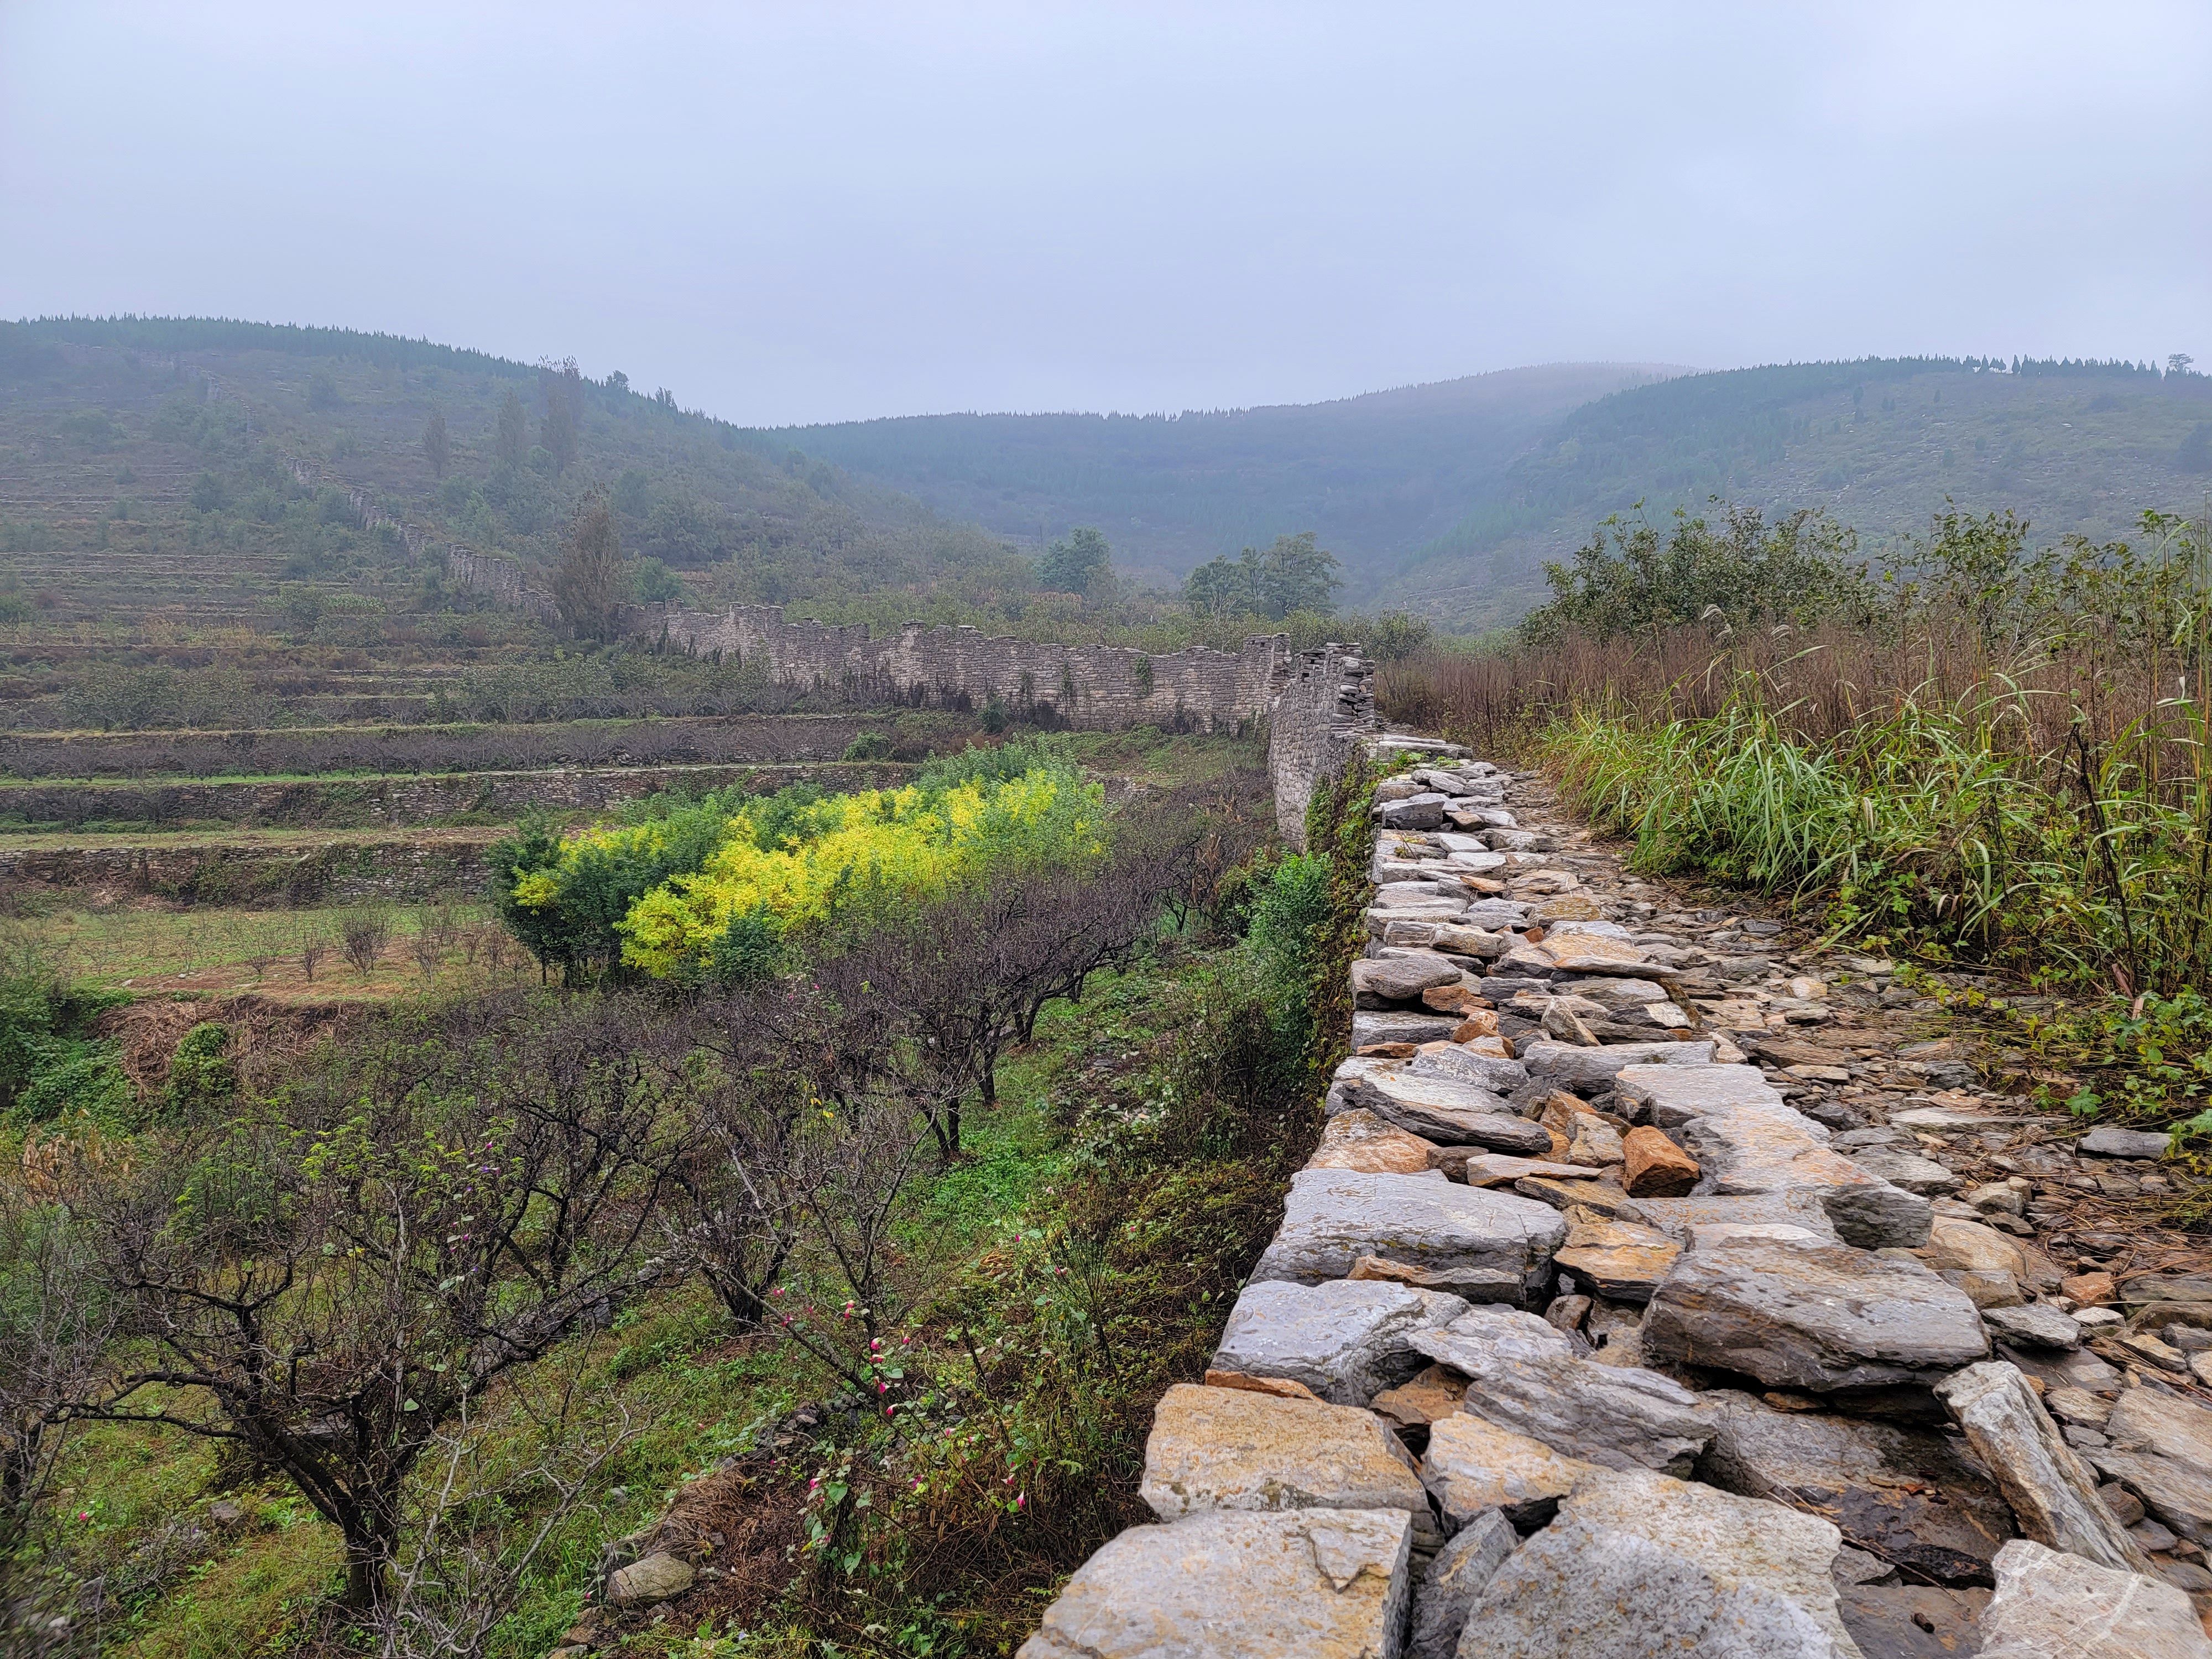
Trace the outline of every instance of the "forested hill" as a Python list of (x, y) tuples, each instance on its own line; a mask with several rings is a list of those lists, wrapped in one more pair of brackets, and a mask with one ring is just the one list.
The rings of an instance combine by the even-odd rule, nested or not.
[(1509, 464), (1563, 416), (1595, 398), (1686, 371), (1657, 364), (1571, 363), (1514, 369), (1321, 403), (1164, 416), (954, 414), (779, 429), (754, 434), (763, 447), (792, 446), (915, 495), (944, 512), (1031, 545), (1087, 523), (1104, 529), (1122, 568), (1159, 583), (1177, 580), (1198, 562), (1310, 529), (1346, 563), (1357, 593), (1494, 497)]
[(2039, 538), (2079, 533), (2101, 540), (2126, 535), (2142, 509), (2201, 510), (2212, 482), (2212, 377), (2125, 363), (1936, 359), (1874, 360), (1789, 365), (1685, 376), (1607, 396), (1571, 412), (1499, 476), (1491, 495), (1363, 598), (1373, 606), (1401, 605), (1461, 629), (1508, 622), (1542, 598), (1540, 566), (1586, 540), (1595, 520), (1641, 502), (1656, 517), (1680, 504), (1702, 511), (1711, 495), (1778, 511), (1828, 507), (1874, 545), (1923, 527), (1947, 500), (1975, 511), (2011, 507), (2030, 519)]
[(981, 613), (1029, 583), (1028, 562), (975, 526), (944, 520), (916, 500), (778, 445), (769, 453), (732, 426), (627, 384), (391, 336), (216, 320), (122, 318), (0, 325), (0, 586), (33, 597), (49, 621), (125, 619), (152, 610), (204, 622), (267, 615), (278, 604), (411, 610), (438, 574), (391, 528), (365, 524), (346, 493), (368, 490), (380, 512), (437, 542), (458, 542), (541, 567), (550, 562), (581, 498), (605, 490), (617, 510), (625, 549), (648, 580), (720, 601), (790, 602), (835, 619), (896, 623), (906, 615)]

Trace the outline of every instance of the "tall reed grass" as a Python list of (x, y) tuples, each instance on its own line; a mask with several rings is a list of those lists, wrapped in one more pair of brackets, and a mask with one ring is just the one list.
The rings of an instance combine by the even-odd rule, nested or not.
[(2212, 539), (2203, 525), (2147, 516), (2143, 544), (1990, 556), (1986, 537), (1917, 571), (1890, 574), (1886, 602), (1851, 621), (1731, 632), (1725, 625), (1690, 625), (1601, 640), (1580, 635), (1491, 656), (1417, 659), (1382, 669), (1377, 690), (1384, 712), (1491, 751), (1542, 757), (1557, 770), (1573, 804), (1635, 839), (1634, 860), (1649, 869), (1695, 869), (1823, 910), (1834, 933), (1997, 964), (2046, 982), (2165, 994), (2203, 982), (2212, 969)]

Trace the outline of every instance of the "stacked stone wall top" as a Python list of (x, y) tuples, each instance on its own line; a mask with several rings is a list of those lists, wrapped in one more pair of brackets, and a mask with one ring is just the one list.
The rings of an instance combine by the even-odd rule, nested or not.
[[(2180, 1325), (2091, 1353), (2121, 1317), (2060, 1295), (1995, 1224), (2021, 1215), (2013, 1188), (1991, 1184), (1963, 1202), (1925, 1195), (1960, 1184), (1943, 1166), (1889, 1145), (1942, 1111), (1899, 1109), (1895, 1131), (1797, 1084), (1849, 1077), (1787, 1036), (1820, 1026), (1814, 980), (1746, 989), (1779, 924), (1697, 931), (1704, 915), (1656, 916), (1649, 894), (1601, 899), (1584, 883), (1613, 860), (1573, 830), (1522, 820), (1528, 784), (1437, 741), (1362, 734), (1364, 667), (1333, 647), (1297, 659), (1276, 700), (1273, 757), (1284, 822), (1360, 741), (1419, 761), (1378, 786), (1369, 941), (1352, 973), (1352, 1052), (1335, 1071), (1321, 1147), (1292, 1182), (1283, 1224), (1231, 1311), (1202, 1386), (1172, 1387), (1156, 1411), (1140, 1492), (1158, 1520), (1122, 1531), (1076, 1572), (1020, 1659), (1311, 1654), (1436, 1659), (1728, 1652), (1785, 1659), (1886, 1659), (1978, 1650), (2015, 1659), (2212, 1659), (2199, 1608), (2212, 1608), (2212, 1410), (2185, 1394), (2202, 1331)], [(2184, 1291), (2212, 1275), (2160, 1280), (2185, 1312)], [(2164, 1370), (2140, 1381), (2105, 1358)]]

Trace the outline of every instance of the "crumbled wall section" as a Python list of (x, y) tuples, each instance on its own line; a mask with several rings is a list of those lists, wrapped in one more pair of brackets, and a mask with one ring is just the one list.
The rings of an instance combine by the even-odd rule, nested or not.
[(1279, 830), (1287, 844), (1304, 851), (1306, 809), (1316, 792), (1331, 781), (1368, 735), (1380, 729), (1375, 705), (1371, 665), (1360, 654), (1359, 647), (1330, 643), (1289, 659), (1270, 708), (1269, 770), (1275, 797)]

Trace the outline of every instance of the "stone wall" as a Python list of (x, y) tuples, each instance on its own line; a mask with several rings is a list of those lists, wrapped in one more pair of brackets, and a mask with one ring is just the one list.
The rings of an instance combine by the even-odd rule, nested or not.
[(1370, 665), (1360, 656), (1358, 647), (1330, 643), (1317, 650), (1303, 653), (1286, 664), (1276, 693), (1271, 700), (1268, 764), (1280, 834), (1290, 845), (1304, 851), (1306, 811), (1316, 791), (1333, 780), (1368, 736), (1377, 730)]
[[(1901, 1659), (1936, 1653), (2212, 1658), (2198, 1616), (2212, 1505), (2174, 1496), (2212, 1474), (2212, 1412), (2181, 1399), (2182, 1352), (2169, 1343), (2157, 1381), (2104, 1363), (2159, 1353), (2137, 1334), (2093, 1352), (2094, 1334), (2142, 1324), (2073, 1300), (2097, 1286), (2036, 1267), (1999, 1227), (2012, 1187), (1930, 1200), (1966, 1183), (1905, 1130), (1932, 1122), (1974, 1133), (1974, 1169), (2008, 1118), (1923, 1108), (1881, 1126), (1800, 1082), (1857, 1073), (1806, 1059), (1807, 981), (1771, 975), (1794, 1009), (1767, 1022), (1744, 981), (1773, 968), (1705, 913), (1661, 916), (1641, 881), (1601, 896), (1617, 863), (1566, 826), (1528, 821), (1544, 794), (1447, 745), (1374, 735), (1379, 755), (1419, 745), (1416, 764), (1381, 783), (1367, 949), (1352, 966), (1353, 1054), (1335, 1071), (1320, 1147), (1291, 1182), (1282, 1224), (1232, 1309), (1202, 1383), (1171, 1386), (1156, 1408), (1139, 1492), (1158, 1522), (1125, 1529), (1076, 1571), (1018, 1659), (1354, 1653), (1378, 1659), (1525, 1659), (1530, 1655), (1758, 1654), (1763, 1659)], [(1744, 921), (1760, 951), (1784, 925)]]
[[(624, 607), (621, 630), (667, 649), (757, 665), (776, 682), (860, 702), (973, 710), (995, 700), (1015, 717), (1079, 729), (1115, 730), (1152, 725), (1164, 730), (1234, 732), (1255, 728), (1290, 669), (1287, 636), (1255, 636), (1236, 653), (1196, 648), (1156, 656), (1132, 648), (1037, 642), (987, 635), (977, 629), (905, 623), (891, 637), (874, 638), (868, 626), (785, 620), (782, 606), (736, 606), (716, 612), (671, 604)], [(446, 550), (447, 576), (456, 586), (551, 618), (552, 606), (513, 562), (456, 547)]]
[(738, 606), (712, 613), (672, 604), (629, 609), (623, 631), (673, 650), (758, 665), (776, 681), (860, 702), (972, 709), (995, 700), (1017, 717), (1081, 729), (1114, 730), (1150, 725), (1166, 730), (1231, 732), (1250, 729), (1265, 718), (1290, 658), (1286, 635), (1255, 637), (1236, 653), (1197, 647), (1156, 656), (1132, 648), (1038, 642), (987, 635), (977, 629), (904, 623), (891, 637), (872, 638), (868, 626), (786, 621), (781, 606)]

